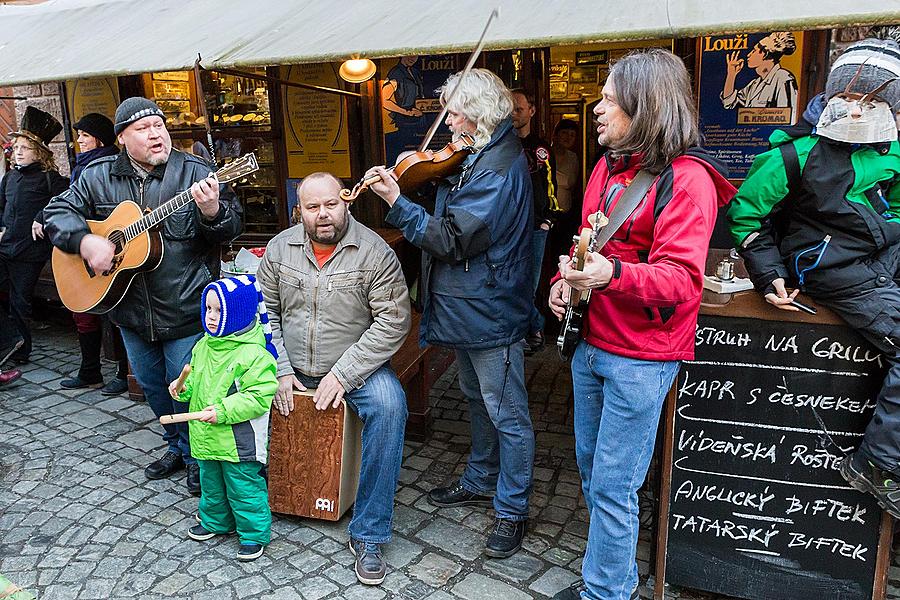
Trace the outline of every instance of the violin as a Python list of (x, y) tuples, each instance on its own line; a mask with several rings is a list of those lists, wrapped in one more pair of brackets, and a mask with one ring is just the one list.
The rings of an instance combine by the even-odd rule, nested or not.
[[(430, 181), (438, 180), (457, 171), (466, 157), (475, 150), (475, 140), (470, 134), (464, 133), (456, 140), (448, 144), (442, 149), (436, 152), (426, 149), (443, 120), (462, 80), (471, 69), (484, 46), (486, 34), (491, 23), (495, 18), (499, 18), (499, 8), (495, 8), (489, 16), (475, 49), (469, 58), (466, 65), (438, 115), (434, 120), (416, 152), (406, 155), (387, 171), (397, 180), (401, 193), (410, 192)], [(339, 194), (342, 200), (349, 203), (354, 201), (359, 194), (382, 179), (376, 175), (362, 180), (355, 185), (352, 190), (342, 189)]]
[[(469, 133), (462, 133), (458, 139), (451, 142), (438, 151), (425, 150), (408, 153), (386, 171), (396, 180), (402, 193), (406, 194), (415, 190), (428, 182), (441, 179), (458, 171), (466, 157), (475, 150), (475, 140)], [(376, 175), (359, 181), (352, 189), (342, 189), (339, 194), (342, 200), (350, 204), (371, 185), (382, 179)]]

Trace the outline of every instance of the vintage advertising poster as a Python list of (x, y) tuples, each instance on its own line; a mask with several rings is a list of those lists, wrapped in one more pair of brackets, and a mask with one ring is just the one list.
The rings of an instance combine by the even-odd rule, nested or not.
[[(465, 61), (458, 55), (434, 55), (428, 56), (411, 55), (395, 59), (381, 60), (380, 71), (385, 76), (380, 82), (386, 164), (394, 164), (398, 155), (404, 151), (417, 149), (441, 108), (437, 91), (450, 75), (462, 69)], [(445, 126), (440, 126), (429, 147), (438, 150), (451, 141), (449, 129)]]
[[(118, 83), (115, 77), (109, 78), (99, 78), (68, 80), (65, 87), (69, 109), (74, 123), (88, 113), (99, 113), (113, 120), (119, 101)], [(76, 141), (76, 152), (80, 151)]]
[[(338, 177), (351, 177), (347, 117), (344, 99), (340, 95), (286, 86), (284, 107), (285, 139), (288, 162), (288, 177), (301, 178), (315, 171), (327, 171)], [(336, 65), (329, 64), (305, 64), (281, 68), (280, 76), (286, 80), (332, 87), (341, 87)]]
[(721, 36), (707, 36), (699, 39), (699, 102), (700, 122), (705, 147), (729, 165), (731, 179), (744, 179), (755, 156), (768, 149), (768, 138), (775, 129), (788, 126), (795, 122), (804, 107), (798, 106), (798, 92), (802, 84), (802, 32), (776, 31), (762, 33)]

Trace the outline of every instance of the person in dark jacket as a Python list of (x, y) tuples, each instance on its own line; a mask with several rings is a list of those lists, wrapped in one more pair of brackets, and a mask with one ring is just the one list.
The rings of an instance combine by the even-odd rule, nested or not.
[(529, 331), (525, 339), (526, 346), (525, 351), (527, 356), (542, 349), (544, 345), (544, 317), (538, 308), (539, 303), (542, 307), (544, 302), (538, 300), (537, 295), (548, 237), (552, 226), (557, 218), (559, 211), (559, 206), (555, 195), (556, 181), (556, 172), (550, 144), (541, 138), (536, 130), (532, 130), (532, 120), (535, 114), (535, 107), (533, 94), (521, 88), (511, 90), (514, 106), (511, 116), (514, 129), (523, 145), (531, 176), (533, 193), (533, 268), (532, 293), (534, 297), (534, 305), (531, 312)]
[(676, 376), (682, 360), (692, 360), (708, 245), (719, 207), (726, 205), (735, 192), (722, 165), (698, 148), (699, 126), (688, 73), (681, 59), (666, 50), (654, 49), (627, 55), (614, 64), (603, 87), (601, 100), (594, 109), (599, 143), (610, 149), (594, 168), (585, 192), (581, 227), (590, 227), (588, 217), (600, 209), (607, 215), (617, 208), (628, 187), (642, 170), (654, 176), (653, 183), (611, 239), (599, 251), (587, 253), (583, 270), (575, 270), (568, 255), (560, 257), (560, 273), (550, 292), (551, 309), (562, 319), (571, 289), (591, 290), (581, 341), (572, 358), (575, 452), (589, 518), (588, 540), (582, 565), (583, 589), (564, 589), (556, 599), (637, 600), (638, 569), (635, 557), (639, 529), (637, 492), (646, 476), (654, 447), (662, 403)]
[[(69, 389), (79, 389), (103, 384), (101, 369), (101, 354), (103, 335), (103, 317), (88, 313), (73, 313), (73, 319), (76, 325), (81, 353), (81, 364), (78, 372), (73, 376), (60, 381), (60, 386)], [(75, 165), (71, 174), (70, 181), (74, 183), (88, 164), (100, 158), (117, 155), (119, 151), (115, 143), (116, 139), (113, 123), (104, 115), (97, 113), (88, 113), (73, 125), (77, 135), (78, 144), (81, 151), (76, 157)], [(112, 325), (112, 335), (120, 357), (116, 376), (101, 389), (102, 395), (116, 395), (127, 391), (128, 386), (127, 382), (128, 364), (118, 328)]]
[[(162, 221), (163, 259), (155, 270), (136, 275), (122, 301), (109, 313), (114, 324), (120, 326), (130, 364), (152, 410), (158, 416), (186, 411), (185, 405), (175, 402), (168, 393), (168, 383), (178, 377), (203, 329), (197, 308), (203, 288), (219, 276), (219, 243), (235, 238), (241, 231), (241, 209), (235, 194), (226, 187), (220, 186), (203, 160), (173, 149), (161, 109), (147, 98), (131, 97), (121, 103), (115, 113), (115, 133), (124, 150), (114, 157), (100, 158), (85, 167), (79, 179), (66, 192), (54, 198), (44, 212), (47, 231), (53, 244), (68, 253), (79, 254), (95, 272), (111, 268), (115, 246), (106, 238), (90, 233), (85, 219), (106, 219), (121, 201), (132, 200), (145, 208), (154, 209), (188, 187), (194, 200)], [(166, 477), (187, 466), (187, 488), (193, 495), (200, 493), (199, 468), (191, 456), (187, 428), (185, 424), (165, 425), (163, 439), (168, 445), (165, 455), (144, 469), (149, 480)]]
[(61, 124), (50, 114), (30, 106), (23, 116), (20, 130), (12, 133), (14, 168), (0, 182), (0, 228), (5, 229), (0, 242), (0, 289), (9, 289), (9, 315), (23, 343), (12, 355), (12, 360), (19, 364), (28, 363), (32, 347), (32, 338), (30, 330), (33, 294), (39, 276), (50, 254), (50, 245), (44, 237), (41, 212), (53, 196), (68, 188), (68, 181), (58, 173), (52, 152), (47, 144), (62, 130)]
[(509, 118), (512, 108), (511, 94), (497, 76), (484, 69), (474, 69), (461, 80), (459, 73), (450, 77), (442, 88), (441, 100), (448, 108), (446, 122), (455, 136), (469, 132), (475, 139), (476, 151), (464, 160), (462, 172), (440, 182), (433, 215), (401, 194), (396, 182), (381, 166), (371, 169), (365, 177), (382, 177), (371, 189), (391, 206), (385, 220), (400, 229), (404, 237), (424, 251), (419, 297), (424, 304), (420, 336), (423, 343), (455, 348), (461, 388), (469, 400), (472, 448), (465, 473), (456, 484), (430, 491), (429, 502), (441, 507), (493, 504), (496, 512), (495, 526), (487, 541), (486, 555), (499, 558), (510, 556), (520, 549), (527, 522), (532, 481), (534, 438), (525, 386), (523, 344), (531, 310), (532, 258), (532, 190), (527, 161)]
[(900, 154), (896, 111), (900, 103), (900, 46), (892, 40), (866, 39), (847, 48), (831, 67), (824, 95), (814, 97), (797, 126), (774, 132), (770, 138), (772, 149), (757, 156), (728, 213), (731, 233), (757, 290), (778, 309), (797, 311), (790, 303), (800, 290), (836, 312), (882, 353), (889, 369), (877, 397), (875, 411), (858, 450), (840, 462), (840, 473), (855, 489), (872, 494), (883, 509), (900, 519), (900, 286)]

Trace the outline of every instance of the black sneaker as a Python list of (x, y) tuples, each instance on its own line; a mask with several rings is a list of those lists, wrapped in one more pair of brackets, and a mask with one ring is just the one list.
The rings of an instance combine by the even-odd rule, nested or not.
[(101, 390), (101, 395), (109, 396), (118, 395), (128, 391), (128, 385), (127, 380), (116, 377), (104, 386)]
[(545, 344), (543, 333), (538, 331), (529, 335), (525, 339), (525, 349), (524, 351), (526, 355), (532, 355), (540, 351), (544, 348)]
[(880, 507), (896, 518), (900, 519), (900, 486), (891, 472), (880, 469), (862, 456), (854, 455), (843, 458), (840, 468), (840, 472), (844, 479), (856, 490), (873, 495)]
[(209, 531), (201, 525), (199, 524), (191, 527), (188, 531), (188, 536), (192, 539), (198, 541), (205, 541), (210, 539), (216, 536), (217, 534)]
[(167, 451), (162, 458), (152, 463), (146, 467), (144, 472), (147, 479), (155, 480), (165, 478), (174, 473), (184, 468), (185, 464), (181, 456)]
[(490, 557), (495, 558), (506, 558), (511, 556), (517, 552), (521, 547), (524, 536), (527, 526), (527, 520), (516, 521), (500, 518), (496, 518), (493, 530), (488, 538), (486, 545), (485, 554)]
[(384, 581), (386, 573), (386, 565), (381, 553), (380, 544), (368, 543), (351, 538), (349, 544), (350, 550), (356, 558), (355, 565), (355, 572), (359, 582), (368, 585), (379, 585)]
[(242, 544), (240, 546), (236, 556), (237, 560), (245, 562), (253, 561), (262, 556), (265, 547), (259, 544)]
[(78, 389), (94, 387), (100, 387), (103, 383), (102, 378), (96, 381), (88, 381), (79, 377), (77, 374), (69, 378), (63, 379), (60, 382), (60, 387), (67, 389)]
[(440, 507), (469, 506), (481, 506), (492, 507), (492, 497), (484, 495), (480, 495), (466, 490), (459, 481), (453, 486), (433, 489), (428, 494), (428, 501), (433, 505)]
[(187, 472), (186, 483), (187, 488), (190, 494), (194, 496), (200, 496), (201, 492), (199, 465), (196, 463), (186, 465)]

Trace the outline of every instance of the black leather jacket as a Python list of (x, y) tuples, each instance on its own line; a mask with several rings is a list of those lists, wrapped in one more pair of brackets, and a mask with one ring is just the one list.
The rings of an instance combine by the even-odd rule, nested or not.
[[(175, 212), (162, 223), (163, 257), (158, 269), (137, 275), (123, 299), (110, 313), (114, 324), (133, 330), (148, 341), (176, 339), (201, 332), (200, 297), (204, 287), (219, 276), (219, 243), (234, 239), (242, 231), (242, 210), (236, 195), (226, 186), (220, 186), (220, 213), (211, 221), (204, 221), (196, 205), (192, 203)], [(90, 232), (84, 219), (104, 220), (122, 200), (132, 200), (145, 208), (155, 208), (210, 173), (210, 166), (200, 159), (173, 149), (167, 163), (156, 167), (144, 181), (137, 176), (124, 150), (116, 156), (98, 159), (86, 167), (78, 180), (65, 192), (53, 198), (44, 211), (45, 230), (52, 244), (69, 253), (78, 253), (82, 238)]]
[(50, 255), (50, 246), (46, 239), (32, 240), (32, 223), (36, 221), (41, 222), (41, 211), (54, 195), (62, 193), (69, 185), (68, 180), (55, 171), (44, 172), (39, 163), (35, 162), (21, 168), (14, 168), (7, 173), (0, 182), (0, 228), (7, 228), (0, 242), (0, 257), (11, 260), (43, 263)]

